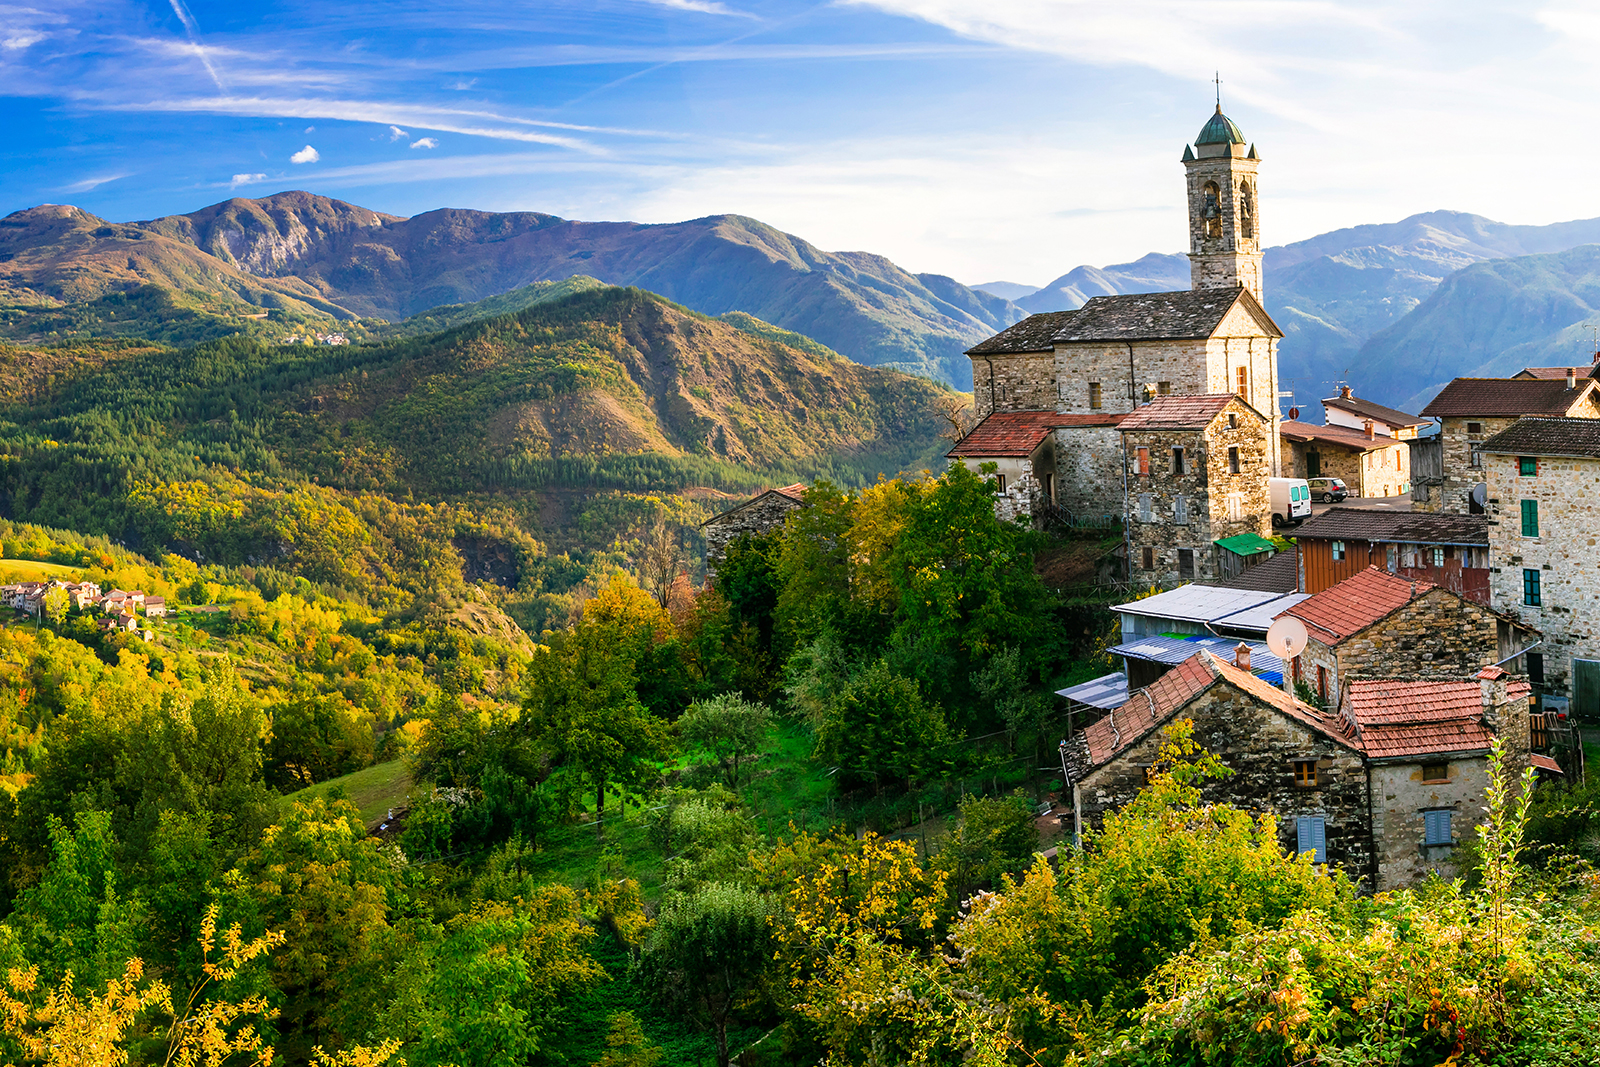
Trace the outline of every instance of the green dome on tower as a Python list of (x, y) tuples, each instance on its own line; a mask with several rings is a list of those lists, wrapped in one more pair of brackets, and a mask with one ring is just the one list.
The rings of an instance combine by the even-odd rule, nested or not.
[(1218, 105), (1216, 112), (1208, 121), (1194, 142), (1195, 146), (1215, 144), (1245, 144), (1245, 138), (1238, 126), (1225, 116)]

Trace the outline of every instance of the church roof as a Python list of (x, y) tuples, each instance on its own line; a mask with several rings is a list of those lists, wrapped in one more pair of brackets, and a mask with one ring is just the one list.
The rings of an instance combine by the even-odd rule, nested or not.
[(1223, 114), (1219, 105), (1215, 113), (1208, 121), (1194, 142), (1196, 146), (1212, 144), (1245, 144), (1245, 138), (1238, 126)]
[(1248, 290), (1237, 288), (1189, 290), (1162, 293), (1103, 296), (1092, 298), (1076, 311), (1035, 314), (967, 351), (972, 356), (1047, 352), (1057, 343), (1112, 341), (1190, 340), (1211, 338), (1234, 305), (1242, 301), (1270, 337), (1284, 336)]

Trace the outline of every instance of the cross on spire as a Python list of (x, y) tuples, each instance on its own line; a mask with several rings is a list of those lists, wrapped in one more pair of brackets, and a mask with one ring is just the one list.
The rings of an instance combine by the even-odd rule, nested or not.
[(1216, 103), (1217, 113), (1221, 114), (1220, 99), (1220, 71), (1216, 71), (1214, 78), (1216, 89)]

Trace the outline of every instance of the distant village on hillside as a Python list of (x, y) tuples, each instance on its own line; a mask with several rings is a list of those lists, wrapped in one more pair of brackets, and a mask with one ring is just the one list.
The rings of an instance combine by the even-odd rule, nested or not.
[[(1492, 746), (1544, 777), (1581, 779), (1583, 752), (1575, 722), (1600, 720), (1600, 573), (1591, 562), (1600, 467), (1600, 353), (1591, 367), (1530, 367), (1509, 378), (1457, 378), (1417, 415), (1361, 399), (1357, 382), (1322, 400), (1323, 424), (1282, 416), (1276, 347), (1284, 334), (1262, 306), (1260, 155), (1219, 107), (1181, 157), (1186, 176), (1192, 281), (1189, 291), (1091, 298), (1078, 310), (1033, 315), (971, 348), (976, 425), (949, 450), (949, 459), (993, 479), (998, 514), (1043, 528), (1122, 530), (1114, 568), (1124, 589), (1160, 591), (1119, 604), (1121, 671), (1060, 691), (1072, 723), (1060, 751), (1069, 794), (1060, 817), (1077, 833), (1131, 800), (1146, 783), (1169, 722), (1191, 718), (1197, 739), (1236, 773), (1208, 787), (1218, 799), (1276, 816), (1285, 846), (1339, 864), (1380, 891), (1434, 872), (1460, 874), (1459, 853), (1484, 809)], [(773, 530), (805, 502), (804, 485), (768, 491), (705, 524), (709, 569), (741, 534)]]

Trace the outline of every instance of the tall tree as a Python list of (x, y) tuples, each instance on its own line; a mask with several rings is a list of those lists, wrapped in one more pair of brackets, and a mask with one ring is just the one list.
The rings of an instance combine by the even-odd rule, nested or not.
[(684, 741), (704, 747), (712, 753), (719, 766), (726, 767), (730, 786), (738, 788), (740, 760), (759, 747), (771, 731), (772, 719), (771, 712), (764, 704), (746, 701), (734, 693), (725, 693), (693, 704), (679, 720), (679, 728)]

